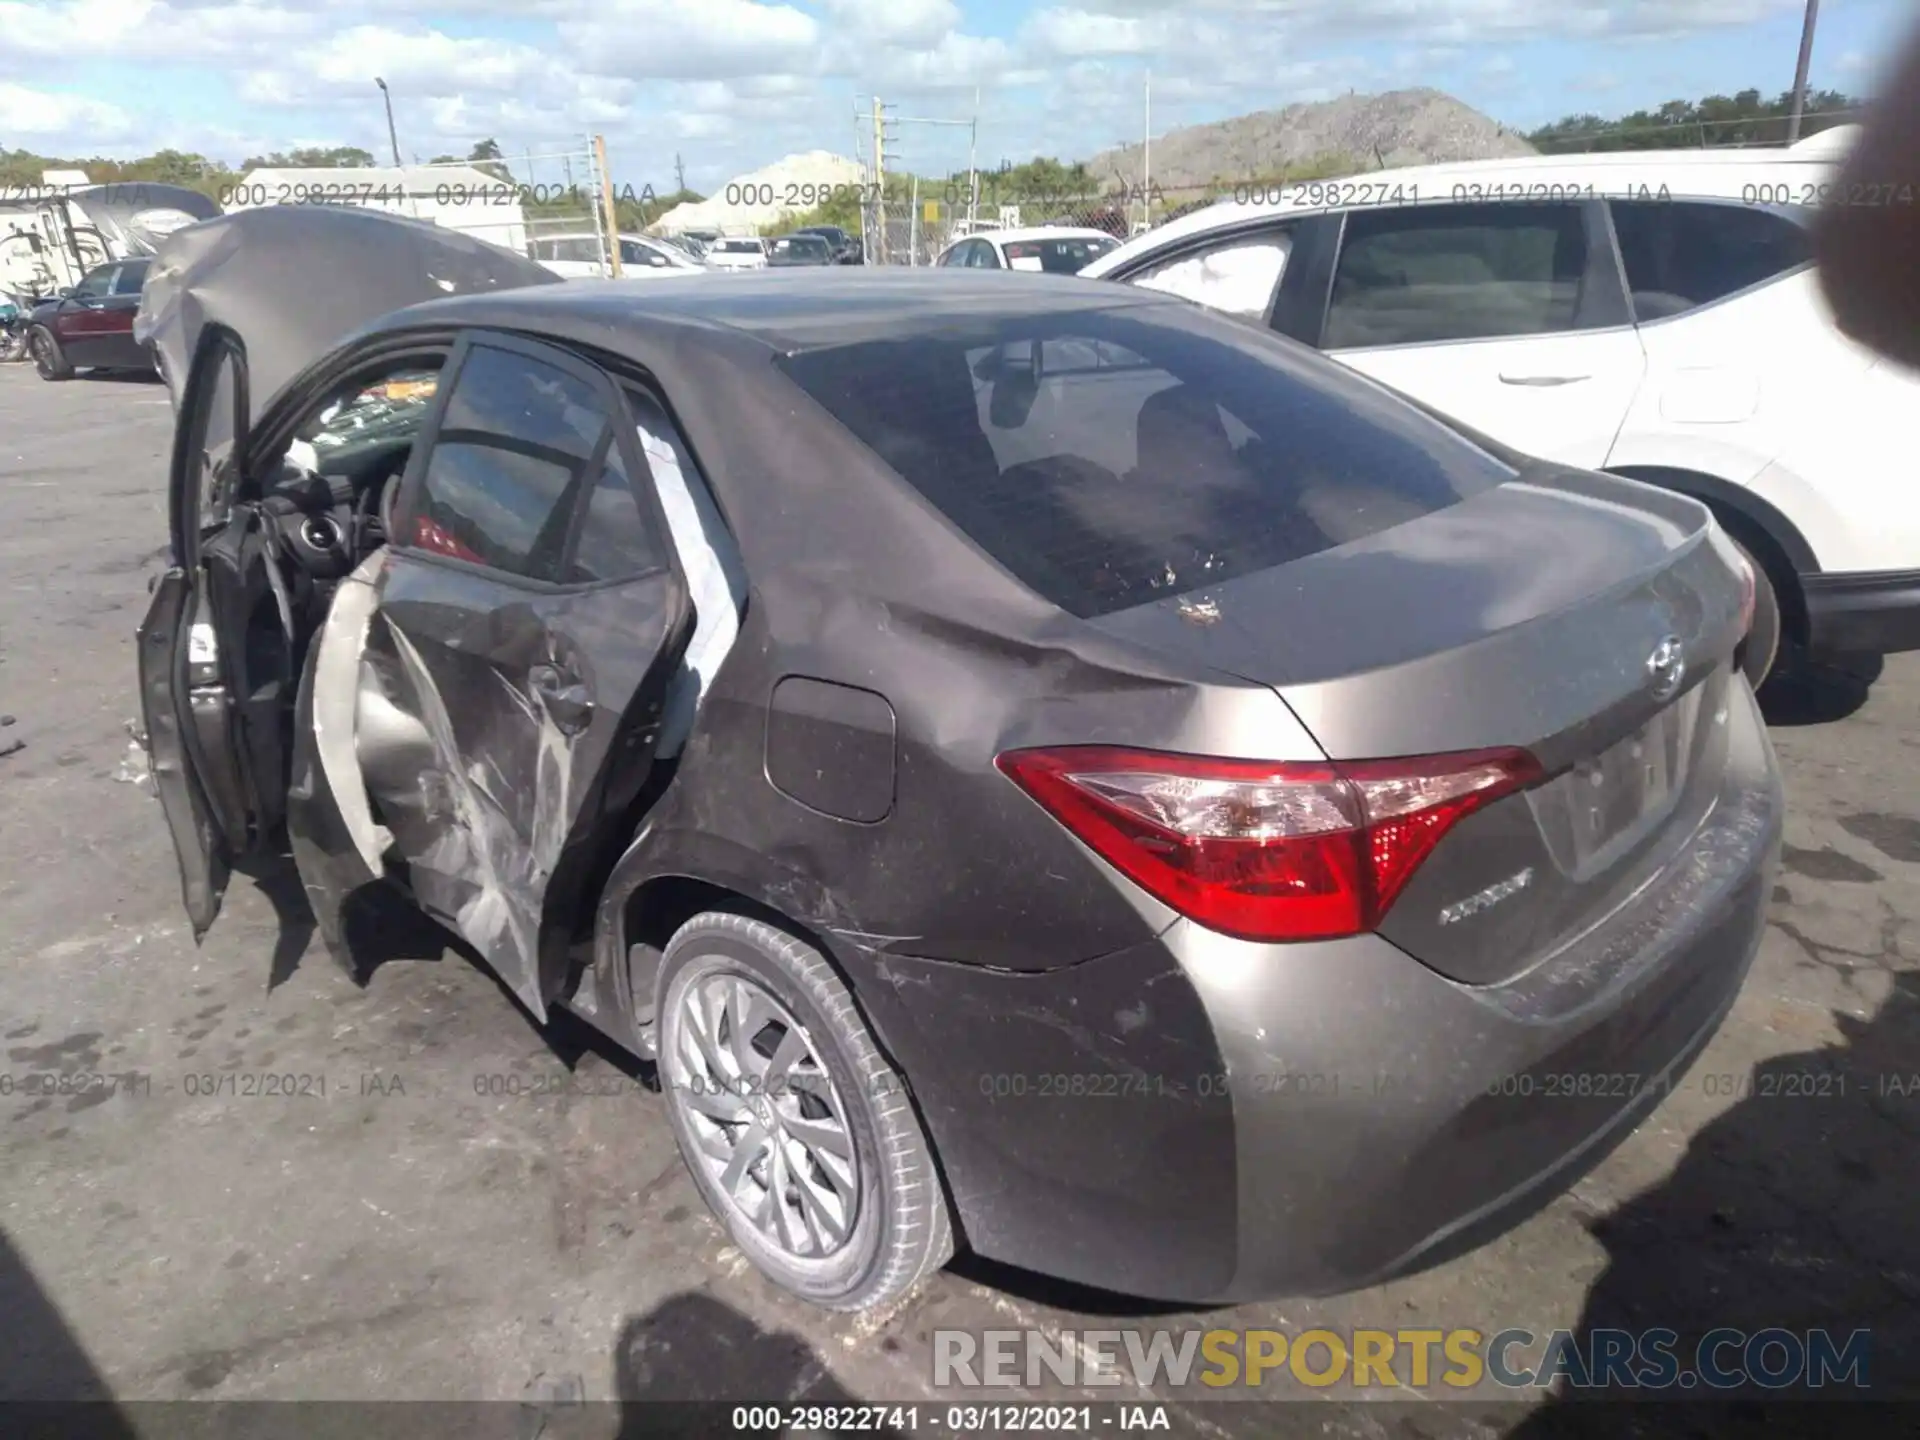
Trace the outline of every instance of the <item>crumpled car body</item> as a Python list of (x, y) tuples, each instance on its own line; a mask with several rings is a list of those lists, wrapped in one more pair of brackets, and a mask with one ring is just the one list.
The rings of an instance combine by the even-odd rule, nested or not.
[[(919, 1134), (939, 1164), (914, 1182), (967, 1245), (988, 1257), (1128, 1292), (1195, 1301), (1344, 1288), (1408, 1266), (1561, 1186), (1645, 1113), (1656, 1084), (1543, 1105), (1509, 1078), (1571, 1069), (1664, 1076), (1698, 1052), (1734, 998), (1758, 940), (1781, 826), (1778, 770), (1733, 654), (1745, 624), (1738, 557), (1702, 507), (1658, 490), (1514, 457), (1291, 344), (1164, 296), (1065, 277), (817, 270), (647, 283), (513, 284), (519, 266), (394, 221), (253, 210), (174, 237), (149, 321), (182, 396), (171, 473), (171, 558), (139, 640), (151, 757), (196, 932), (213, 923), (230, 867), (287, 839), (328, 949), (358, 975), (380, 956), (374, 899), (400, 893), (462, 937), (537, 1018), (563, 1005), (663, 1069), (670, 1112), (726, 1112), (734, 1128), (774, 1125), (772, 1098), (683, 1094), (670, 977), (690, 973), (676, 939), (714, 913), (778, 941), (691, 957), (734, 983), (788, 962), (862, 1038), (837, 1090), (870, 1138)], [(705, 1191), (762, 1268), (751, 1223)]]
[(425, 298), (555, 282), (556, 277), (529, 259), (495, 245), (421, 221), (354, 206), (273, 206), (216, 217), (176, 230), (159, 244), (134, 321), (135, 341), (153, 347), (176, 408), (189, 359), (208, 325), (248, 336), (249, 416), (285, 382), (364, 322)]

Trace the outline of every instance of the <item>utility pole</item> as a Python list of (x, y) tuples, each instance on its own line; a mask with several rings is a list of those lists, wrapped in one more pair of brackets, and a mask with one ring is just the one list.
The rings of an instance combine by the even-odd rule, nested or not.
[(390, 94), (387, 84), (382, 77), (375, 77), (375, 83), (382, 92), (386, 118), (394, 164), (396, 168), (402, 167), (403, 163), (398, 145)]
[(684, 164), (681, 155), (676, 152), (675, 159), (676, 193), (686, 193), (686, 188)]
[(1818, 0), (1807, 0), (1793, 92), (1792, 105), (1788, 126), (1787, 143), (1791, 145), (1799, 140), (1804, 111), (1809, 69), (1818, 11)]
[(607, 166), (604, 136), (597, 134), (593, 138), (593, 157), (598, 176), (605, 225), (603, 236), (611, 277), (617, 279), (622, 277), (618, 222), (615, 205), (614, 189)]
[(973, 233), (973, 228), (977, 220), (978, 190), (977, 151), (977, 137), (980, 91), (976, 85), (972, 118), (970, 126), (969, 163), (968, 171), (969, 183), (967, 216), (968, 234)]
[(1147, 225), (1151, 227), (1150, 172), (1151, 130), (1151, 78), (1150, 71), (1145, 73), (1144, 88), (1144, 124), (1142, 181), (1143, 217)]
[(885, 189), (884, 118), (881, 98), (875, 95), (872, 110), (876, 221), (876, 239), (880, 265), (887, 263), (887, 249)]

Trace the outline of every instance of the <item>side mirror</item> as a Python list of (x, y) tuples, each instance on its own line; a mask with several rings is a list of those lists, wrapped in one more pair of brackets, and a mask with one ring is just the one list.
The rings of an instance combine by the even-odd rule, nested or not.
[(77, 291), (77, 287), (68, 286), (58, 289), (55, 293), (56, 298), (63, 301), (75, 298)]

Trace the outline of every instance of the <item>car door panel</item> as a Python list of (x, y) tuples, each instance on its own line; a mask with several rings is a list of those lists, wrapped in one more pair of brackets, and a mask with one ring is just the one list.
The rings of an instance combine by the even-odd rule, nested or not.
[[(259, 675), (274, 671), (270, 644), (263, 659), (247, 655), (247, 638), (264, 623), (279, 624), (279, 602), (261, 571), (261, 542), (252, 510), (225, 512), (211, 503), (229, 484), (245, 454), (239, 424), (246, 398), (244, 353), (226, 332), (209, 328), (195, 352), (183, 396), (169, 476), (170, 557), (137, 635), (142, 711), (156, 787), (175, 847), (186, 909), (197, 936), (216, 918), (232, 863), (251, 848), (271, 824), (270, 794), (265, 802), (253, 783), (252, 758), (263, 752), (247, 738), (248, 719), (259, 714)], [(277, 737), (281, 718), (273, 716), (270, 728)]]
[(133, 336), (133, 322), (140, 302), (141, 288), (147, 268), (146, 261), (128, 261), (120, 271), (100, 312), (102, 349), (100, 364), (124, 369), (145, 369), (150, 365), (149, 353)]
[(108, 308), (112, 286), (121, 266), (115, 265), (97, 267), (84, 276), (74, 294), (62, 299), (55, 313), (53, 328), (70, 363), (81, 368), (110, 365), (116, 363), (111, 357), (114, 351), (112, 333), (114, 317)]
[[(1597, 203), (1578, 206), (1438, 206), (1387, 214), (1349, 215), (1321, 344), (1334, 359), (1402, 391), (1524, 453), (1586, 468), (1603, 466), (1643, 382), (1647, 363), (1640, 336), (1629, 321), (1605, 212)], [(1579, 234), (1585, 248), (1567, 280), (1565, 314), (1530, 329), (1526, 316), (1558, 313), (1549, 288), (1461, 265), (1457, 281), (1409, 278), (1420, 258), (1384, 250), (1367, 282), (1343, 293), (1350, 253), (1380, 233), (1401, 241), (1419, 236), (1415, 224), (1430, 224), (1440, 233), (1483, 210), (1520, 227), (1532, 211), (1542, 212), (1538, 234), (1558, 225)], [(1462, 330), (1478, 323), (1492, 330), (1529, 331), (1453, 338), (1446, 331), (1449, 306), (1457, 306)], [(1395, 343), (1365, 344), (1369, 335), (1387, 339), (1411, 332), (1417, 337)], [(1440, 260), (1473, 261), (1478, 257), (1440, 252)], [(1403, 217), (1413, 217), (1397, 235), (1385, 228)], [(1397, 261), (1407, 267), (1397, 276), (1379, 274)], [(1417, 335), (1423, 325), (1436, 330), (1433, 339)], [(1428, 275), (1443, 273), (1439, 259)]]
[[(365, 651), (359, 716), (360, 766), (421, 905), (464, 936), (535, 1015), (542, 1016), (564, 972), (572, 901), (602, 822), (607, 793), (631, 795), (648, 769), (668, 686), (691, 634), (691, 606), (670, 546), (653, 572), (614, 582), (575, 587), (543, 583), (461, 559), (427, 521), (421, 499), (435, 443), (449, 443), (441, 424), (462, 380), (457, 370), (445, 386), (408, 476), (395, 522), (402, 537), (435, 543), (439, 554), (413, 543), (394, 547), (378, 582), (378, 608)], [(469, 346), (521, 354), (590, 380), (610, 419), (609, 430), (566, 503), (579, 508), (604, 456), (616, 446), (627, 475), (645, 474), (628, 408), (606, 376), (545, 347), (490, 336)]]

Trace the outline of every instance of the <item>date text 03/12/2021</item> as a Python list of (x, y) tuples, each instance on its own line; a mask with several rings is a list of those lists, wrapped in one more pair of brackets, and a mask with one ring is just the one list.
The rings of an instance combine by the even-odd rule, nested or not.
[(1104, 1431), (1164, 1431), (1173, 1429), (1167, 1403), (1081, 1404), (947, 1404), (912, 1402), (903, 1404), (783, 1405), (744, 1405), (731, 1407), (731, 1433), (830, 1435), (874, 1433), (897, 1435), (921, 1432), (962, 1435), (1032, 1433), (1060, 1433), (1079, 1435)]

